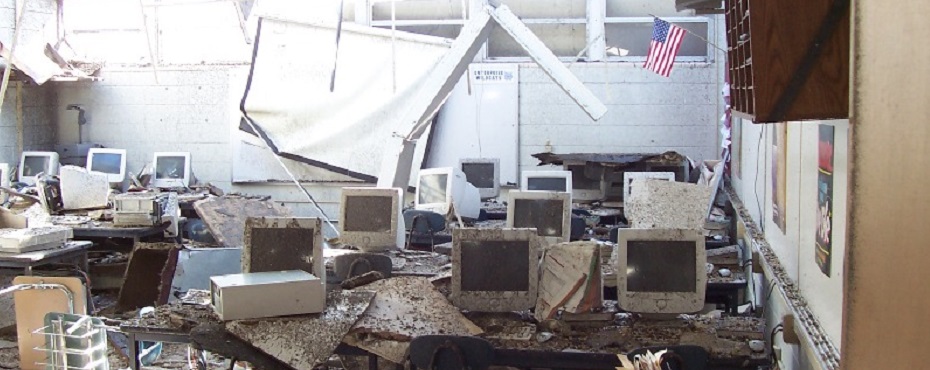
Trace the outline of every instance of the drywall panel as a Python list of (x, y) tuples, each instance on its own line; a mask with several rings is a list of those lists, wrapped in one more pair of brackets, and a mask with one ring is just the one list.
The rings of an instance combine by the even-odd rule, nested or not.
[[(843, 283), (845, 279), (843, 265), (846, 246), (847, 176), (848, 148), (847, 144), (849, 125), (848, 119), (835, 121), (809, 122), (799, 125), (801, 132), (801, 165), (798, 172), (801, 174), (799, 208), (800, 220), (798, 252), (799, 273), (798, 284), (809, 306), (818, 318), (824, 330), (837, 347), (841, 345), (842, 323)], [(831, 269), (829, 276), (823, 273), (815, 261), (815, 237), (817, 232), (818, 182), (819, 124), (834, 126), (834, 159), (832, 207), (832, 226), (829, 234), (832, 240)]]
[[(439, 114), (438, 122), (431, 137), (430, 152), (426, 168), (458, 166), (458, 159), (463, 158), (500, 158), (500, 184), (518, 184), (518, 148), (512, 144), (518, 141), (518, 95), (519, 85), (517, 64), (472, 64), (469, 69), (469, 73), (458, 82)], [(466, 78), (470, 78), (470, 90)]]
[(930, 10), (930, 2), (919, 0), (900, 0), (889, 6), (880, 2), (858, 0), (853, 2), (853, 46), (852, 111), (850, 185), (846, 291), (844, 316), (843, 368), (861, 369), (875, 366), (877, 355), (881, 357), (881, 367), (892, 369), (922, 368), (926, 366), (926, 352), (913, 344), (922, 342), (930, 330), (926, 309), (930, 306), (930, 272), (926, 266), (930, 253), (927, 247), (930, 231), (926, 217), (930, 212), (930, 204), (927, 200), (926, 184), (930, 181), (930, 147), (927, 143), (930, 131), (927, 121), (930, 116), (930, 84), (930, 69), (915, 66), (914, 61), (930, 59), (930, 49), (911, 47), (922, 42), (930, 30), (926, 17)]

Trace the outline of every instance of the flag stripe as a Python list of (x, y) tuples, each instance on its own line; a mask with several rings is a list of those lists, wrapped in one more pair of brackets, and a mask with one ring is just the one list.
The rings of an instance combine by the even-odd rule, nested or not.
[(669, 77), (684, 36), (685, 30), (662, 20), (656, 19), (654, 23), (654, 29), (653, 36), (644, 66), (645, 68), (665, 77)]

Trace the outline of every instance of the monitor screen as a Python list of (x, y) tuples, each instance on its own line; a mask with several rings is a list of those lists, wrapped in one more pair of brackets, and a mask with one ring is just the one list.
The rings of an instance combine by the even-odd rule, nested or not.
[(520, 228), (537, 228), (537, 235), (548, 237), (563, 237), (563, 219), (565, 210), (563, 208), (564, 202), (559, 199), (515, 199), (513, 227)]
[(22, 175), (26, 177), (30, 177), (38, 175), (39, 173), (46, 172), (49, 166), (50, 158), (47, 156), (26, 156), (23, 163)]
[(460, 244), (461, 291), (491, 291), (495, 292), (514, 291), (529, 291), (529, 241), (487, 241), (463, 240)]
[(159, 156), (157, 159), (155, 169), (155, 179), (183, 179), (185, 175), (186, 157), (184, 156)]
[(344, 212), (346, 212), (345, 219), (344, 231), (359, 232), (389, 232), (393, 231), (392, 223), (393, 207), (395, 201), (393, 197), (389, 196), (347, 196), (345, 208)]
[(122, 154), (110, 153), (99, 153), (99, 152), (92, 155), (91, 171), (93, 171), (117, 175), (121, 173)]
[(577, 189), (590, 190), (600, 190), (600, 181), (598, 180), (589, 179), (584, 173), (584, 166), (570, 166), (569, 168), (572, 174), (572, 178), (573, 188)]
[(639, 241), (629, 240), (627, 244), (627, 291), (632, 292), (695, 292), (696, 288), (695, 241)]
[(447, 191), (446, 186), (448, 182), (448, 174), (428, 174), (420, 177), (420, 181), (418, 185), (418, 204), (445, 203), (447, 202), (446, 191)]
[(555, 191), (566, 192), (571, 189), (566, 189), (566, 179), (559, 177), (529, 177), (527, 180), (527, 190)]
[(251, 235), (248, 258), (250, 262), (249, 272), (259, 272), (297, 270), (302, 270), (312, 274), (313, 272), (314, 229), (301, 227), (272, 228), (262, 227), (253, 227), (250, 231)]
[(495, 163), (462, 163), (462, 171), (464, 172), (467, 181), (477, 188), (494, 188), (495, 174), (494, 167), (495, 169)]

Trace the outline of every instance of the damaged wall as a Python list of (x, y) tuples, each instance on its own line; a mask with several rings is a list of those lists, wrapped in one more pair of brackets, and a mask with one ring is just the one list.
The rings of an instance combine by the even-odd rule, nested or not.
[(11, 81), (0, 110), (0, 163), (8, 163), (12, 165), (18, 165), (21, 151), (40, 150), (55, 150), (56, 132), (54, 118), (51, 113), (54, 106), (56, 91), (52, 84), (46, 84), (41, 86)]
[[(848, 150), (849, 120), (793, 122), (787, 123), (786, 131), (782, 131), (783, 124), (758, 125), (746, 120), (734, 119), (734, 124), (741, 127), (734, 131), (734, 147), (741, 147), (740, 153), (733, 158), (738, 162), (732, 176), (735, 189), (756, 223), (762, 221), (766, 239), (789, 276), (794, 282), (824, 331), (836, 347), (841, 346), (845, 248), (846, 244), (847, 157)], [(834, 127), (832, 253), (830, 275), (826, 276), (815, 262), (818, 198), (818, 144), (820, 123)], [(784, 345), (779, 335), (776, 340), (783, 348), (784, 362), (788, 369), (816, 368), (816, 362), (795, 345)], [(775, 292), (765, 304), (769, 328), (780, 323), (782, 315), (791, 313), (782, 297)], [(773, 188), (784, 186), (784, 190), (776, 193), (784, 195), (785, 222), (783, 231), (773, 218)], [(786, 133), (784, 160), (777, 160), (779, 152), (773, 148), (773, 136)], [(758, 284), (757, 296), (766, 298), (771, 280)], [(782, 182), (776, 186), (778, 173), (775, 162), (785, 165)]]

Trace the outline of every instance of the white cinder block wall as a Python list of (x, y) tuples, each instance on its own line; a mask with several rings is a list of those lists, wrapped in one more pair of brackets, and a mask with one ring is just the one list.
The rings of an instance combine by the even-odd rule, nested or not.
[(40, 86), (30, 85), (20, 82), (11, 81), (4, 99), (0, 108), (0, 163), (7, 163), (13, 165), (18, 165), (20, 155), (22, 151), (41, 150), (54, 150), (56, 139), (55, 121), (52, 114), (56, 92), (54, 88), (48, 85)]
[(718, 65), (713, 63), (680, 64), (675, 66), (671, 78), (664, 78), (641, 68), (640, 63), (575, 63), (570, 69), (608, 108), (607, 115), (595, 122), (535, 64), (522, 64), (520, 70), (519, 120), (520, 154), (520, 170), (531, 170), (539, 164), (532, 154), (548, 151), (547, 146), (555, 153), (659, 153), (673, 150), (697, 160), (716, 159), (719, 155), (717, 116), (722, 104), (719, 92)]

